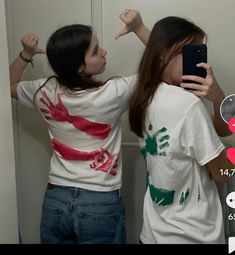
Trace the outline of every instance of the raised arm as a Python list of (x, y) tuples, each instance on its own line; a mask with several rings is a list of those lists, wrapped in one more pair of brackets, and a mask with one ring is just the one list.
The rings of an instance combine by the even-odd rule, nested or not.
[(196, 66), (206, 69), (207, 73), (207, 74), (206, 78), (196, 77), (198, 76), (192, 76), (188, 75), (182, 76), (182, 80), (191, 80), (197, 82), (201, 84), (187, 83), (182, 83), (181, 86), (185, 88), (188, 88), (194, 90), (191, 92), (200, 97), (202, 97), (212, 102), (213, 104), (214, 113), (212, 117), (213, 123), (218, 135), (222, 137), (228, 136), (232, 134), (228, 127), (227, 123), (223, 121), (222, 117), (220, 115), (220, 105), (225, 97), (223, 90), (220, 87), (214, 76), (213, 71), (211, 66), (205, 63), (201, 63)]
[(127, 34), (130, 32), (134, 32), (141, 41), (146, 45), (147, 45), (150, 35), (150, 30), (144, 25), (140, 14), (137, 10), (131, 9), (127, 9), (119, 15), (120, 19), (125, 23), (125, 27), (119, 32), (116, 34), (115, 39), (117, 39), (122, 36)]
[(23, 49), (20, 54), (10, 66), (10, 78), (11, 92), (11, 96), (17, 99), (18, 99), (17, 94), (17, 85), (20, 81), (23, 73), (28, 63), (32, 63), (32, 59), (35, 54), (41, 54), (45, 52), (45, 51), (37, 47), (39, 40), (37, 36), (32, 34), (27, 34), (22, 37), (21, 41), (23, 48)]

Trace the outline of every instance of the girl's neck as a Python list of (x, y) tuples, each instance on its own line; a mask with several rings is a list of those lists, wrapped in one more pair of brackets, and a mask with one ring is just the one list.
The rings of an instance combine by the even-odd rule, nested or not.
[(176, 86), (180, 86), (180, 84), (174, 84), (171, 82), (165, 79), (162, 79), (162, 82), (166, 83), (168, 85)]

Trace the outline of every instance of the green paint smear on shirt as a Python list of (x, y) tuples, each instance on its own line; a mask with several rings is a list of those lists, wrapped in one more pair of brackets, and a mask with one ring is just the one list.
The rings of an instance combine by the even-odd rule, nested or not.
[(172, 191), (163, 189), (159, 189), (153, 186), (154, 185), (149, 185), (151, 198), (152, 198), (153, 202), (160, 206), (162, 206), (171, 205), (174, 201), (174, 197), (175, 191)]
[(198, 185), (198, 194), (197, 201), (198, 203), (201, 199), (200, 191), (200, 187)]
[(180, 200), (180, 205), (184, 205), (185, 204), (190, 192), (190, 188), (188, 188), (186, 192), (185, 191), (185, 195), (184, 192), (182, 192)]

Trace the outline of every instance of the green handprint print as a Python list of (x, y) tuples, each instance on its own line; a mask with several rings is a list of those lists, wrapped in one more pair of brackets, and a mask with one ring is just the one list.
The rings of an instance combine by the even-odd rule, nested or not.
[[(147, 133), (147, 139), (145, 139), (145, 147), (141, 148), (141, 152), (145, 159), (146, 160), (148, 154), (153, 155), (162, 156), (166, 156), (166, 152), (161, 150), (166, 147), (169, 147), (168, 139), (169, 141), (170, 137), (169, 135), (165, 135), (161, 136), (158, 140), (158, 136), (167, 131), (167, 128), (164, 127), (160, 129), (151, 136), (151, 135)], [(149, 131), (152, 131), (153, 128), (151, 124), (149, 126)]]
[(174, 199), (175, 191), (171, 190), (162, 189), (152, 186), (154, 185), (149, 185), (150, 194), (153, 201), (156, 205), (161, 206), (171, 205), (174, 201)]

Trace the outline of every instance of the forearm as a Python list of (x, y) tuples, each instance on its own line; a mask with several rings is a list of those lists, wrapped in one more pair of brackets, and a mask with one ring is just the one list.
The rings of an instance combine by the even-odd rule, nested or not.
[(146, 46), (148, 42), (150, 35), (151, 32), (150, 31), (144, 24), (142, 25), (137, 29), (134, 32), (137, 36), (145, 45)]
[(222, 102), (225, 97), (226, 96), (223, 96), (215, 102), (213, 102), (214, 114), (213, 119), (213, 123), (218, 135), (222, 137), (228, 136), (232, 134), (228, 127), (228, 125), (222, 118), (220, 114), (220, 106)]
[[(20, 82), (22, 75), (28, 63), (28, 62), (25, 61), (18, 56), (15, 60), (10, 66), (10, 84), (12, 85), (17, 83)], [(33, 56), (28, 54), (23, 51), (22, 53), (24, 57), (28, 59), (32, 59)]]

